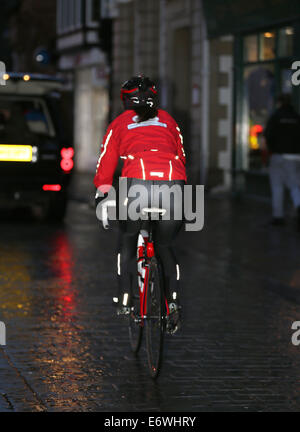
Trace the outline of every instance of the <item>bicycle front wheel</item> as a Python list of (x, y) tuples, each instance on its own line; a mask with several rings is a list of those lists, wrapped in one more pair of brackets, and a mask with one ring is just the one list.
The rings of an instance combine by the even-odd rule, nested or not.
[(164, 314), (165, 310), (164, 305), (164, 298), (163, 281), (161, 269), (156, 259), (152, 258), (150, 265), (149, 280), (147, 290), (147, 308), (146, 331), (146, 342), (148, 362), (151, 377), (156, 379), (159, 374), (162, 360), (164, 332)]

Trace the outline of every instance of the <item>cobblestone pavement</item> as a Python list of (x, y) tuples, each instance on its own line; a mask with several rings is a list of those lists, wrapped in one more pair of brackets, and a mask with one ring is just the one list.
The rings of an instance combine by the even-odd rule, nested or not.
[(177, 243), (178, 254), (181, 258), (184, 317), (184, 326), (181, 335), (167, 338), (164, 366), (160, 377), (156, 383), (149, 378), (146, 363), (146, 354), (143, 349), (137, 359), (132, 356), (128, 344), (127, 330), (123, 322), (115, 318), (111, 300), (115, 287), (113, 275), (116, 265), (114, 253), (117, 234), (115, 229), (108, 233), (100, 231), (91, 208), (75, 197), (70, 203), (65, 225), (57, 227), (35, 222), (24, 213), (20, 216), (2, 214), (0, 245), (0, 320), (5, 322), (7, 329), (7, 346), (0, 348), (0, 411), (148, 411), (298, 411), (300, 407), (300, 347), (291, 345), (292, 322), (300, 320), (300, 235), (295, 233), (292, 222), (285, 228), (270, 228), (267, 224), (270, 209), (268, 205), (254, 201), (234, 203), (223, 197), (210, 198), (206, 204), (205, 229), (198, 233), (181, 233)]

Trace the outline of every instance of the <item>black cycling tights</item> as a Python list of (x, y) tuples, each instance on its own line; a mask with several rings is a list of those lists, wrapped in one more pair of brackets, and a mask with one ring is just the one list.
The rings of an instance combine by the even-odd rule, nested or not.
[[(123, 205), (123, 214), (127, 214), (127, 220), (119, 220), (120, 231), (119, 244), (118, 269), (119, 278), (119, 296), (126, 292), (130, 292), (130, 287), (133, 280), (135, 280), (134, 276), (137, 272), (137, 243), (140, 230), (144, 228), (147, 223), (140, 218), (142, 208), (149, 207), (154, 207), (167, 210), (168, 220), (152, 220), (154, 246), (156, 255), (160, 260), (163, 270), (165, 285), (165, 292), (169, 303), (173, 297), (174, 291), (178, 297), (179, 279), (180, 275), (179, 268), (172, 246), (174, 240), (183, 224), (182, 209), (184, 181), (155, 181), (135, 179), (130, 179), (121, 179), (120, 189), (122, 186), (122, 181), (126, 182), (124, 187), (127, 192), (123, 193), (122, 200), (119, 200), (119, 208)], [(131, 204), (139, 220), (132, 220)], [(137, 196), (139, 201), (138, 206), (136, 200)]]

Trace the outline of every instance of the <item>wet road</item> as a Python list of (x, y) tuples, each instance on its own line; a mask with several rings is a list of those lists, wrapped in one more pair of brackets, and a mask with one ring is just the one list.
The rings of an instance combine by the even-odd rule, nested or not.
[(106, 233), (99, 230), (92, 210), (83, 202), (71, 201), (65, 226), (57, 227), (34, 222), (30, 218), (3, 216), (1, 220), (0, 253), (0, 320), (5, 322), (7, 329), (7, 347), (0, 347), (0, 411), (257, 411), (300, 410), (300, 348), (291, 344), (292, 322), (300, 320), (300, 235), (295, 234), (291, 225), (283, 229), (267, 228), (269, 205), (255, 202), (232, 204), (226, 199), (212, 198), (206, 205), (205, 228), (201, 233), (181, 233), (177, 246), (182, 266), (184, 298), (184, 327), (181, 335), (167, 338), (164, 368), (158, 381), (154, 382), (149, 378), (146, 365), (146, 355), (143, 349), (137, 360), (132, 356), (128, 345), (127, 330), (122, 321), (114, 317), (111, 299), (115, 286), (112, 274), (116, 266), (114, 254), (116, 238), (116, 230)]

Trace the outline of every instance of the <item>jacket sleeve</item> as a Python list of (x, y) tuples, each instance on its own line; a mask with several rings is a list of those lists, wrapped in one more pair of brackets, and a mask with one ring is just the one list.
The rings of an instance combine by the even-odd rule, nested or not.
[(117, 128), (114, 121), (108, 128), (101, 147), (101, 151), (97, 166), (96, 173), (94, 180), (94, 184), (98, 190), (98, 188), (104, 193), (108, 192), (112, 184), (113, 180), (114, 173), (116, 169), (118, 163), (119, 155), (119, 143), (117, 131)]

